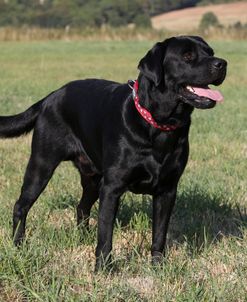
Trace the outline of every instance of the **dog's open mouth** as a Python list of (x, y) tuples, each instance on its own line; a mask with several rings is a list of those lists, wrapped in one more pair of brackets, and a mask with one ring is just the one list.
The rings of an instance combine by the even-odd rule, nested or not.
[(213, 89), (208, 86), (196, 86), (188, 85), (183, 88), (182, 97), (182, 101), (189, 104), (194, 107), (200, 109), (207, 109), (212, 108), (218, 103), (222, 102), (224, 98), (220, 91), (216, 90)]
[(224, 98), (220, 91), (216, 90), (214, 90), (208, 87), (209, 86), (204, 87), (200, 87), (186, 86), (186, 89), (197, 96), (206, 98), (212, 100), (216, 102), (222, 102)]

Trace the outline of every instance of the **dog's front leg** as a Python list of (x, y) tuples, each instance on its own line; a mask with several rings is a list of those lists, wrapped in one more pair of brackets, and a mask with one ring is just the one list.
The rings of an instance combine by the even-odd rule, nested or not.
[(151, 252), (152, 256), (152, 263), (155, 264), (162, 262), (163, 259), (166, 240), (167, 231), (170, 218), (175, 201), (177, 188), (170, 188), (161, 194), (157, 195), (158, 196), (153, 196), (153, 222), (152, 245)]
[(110, 263), (110, 253), (112, 249), (112, 244), (113, 228), (118, 207), (119, 203), (119, 199), (122, 193), (115, 179), (115, 182), (108, 183), (104, 180), (101, 187), (100, 194), (99, 208), (98, 223), (98, 239), (96, 251), (96, 262), (95, 271), (101, 269), (108, 263)]

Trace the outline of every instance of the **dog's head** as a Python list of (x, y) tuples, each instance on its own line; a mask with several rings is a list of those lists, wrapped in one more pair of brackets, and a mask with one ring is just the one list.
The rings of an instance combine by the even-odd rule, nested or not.
[(153, 86), (161, 90), (169, 90), (169, 92), (174, 94), (176, 99), (188, 104), (196, 108), (205, 109), (214, 107), (216, 103), (222, 101), (222, 96), (219, 91), (211, 89), (207, 85), (219, 85), (225, 80), (226, 72), (227, 62), (220, 58), (215, 57), (213, 49), (200, 37), (196, 36), (181, 36), (174, 37), (158, 43), (153, 47), (139, 63), (138, 67), (141, 74), (151, 82)]

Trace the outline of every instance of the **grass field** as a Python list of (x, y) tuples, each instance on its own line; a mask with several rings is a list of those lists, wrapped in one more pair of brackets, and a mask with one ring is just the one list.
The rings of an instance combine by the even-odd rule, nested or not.
[[(26, 165), (30, 152), (31, 135), (12, 140), (0, 140), (0, 301), (160, 301), (247, 301), (247, 192), (247, 80), (246, 76), (247, 64), (247, 42), (211, 42), (216, 51), (216, 55), (226, 58), (230, 64), (227, 79), (221, 89), (225, 96), (225, 102), (211, 110), (194, 112), (190, 136), (191, 147), (190, 160), (180, 183), (178, 198), (170, 226), (166, 260), (161, 268), (153, 268), (150, 264), (150, 247), (151, 239), (150, 206), (149, 197), (126, 194), (123, 199), (117, 220), (114, 238), (114, 272), (93, 273), (97, 223), (97, 205), (94, 209), (91, 221), (92, 232), (84, 235), (82, 243), (75, 222), (75, 207), (81, 195), (79, 176), (70, 163), (62, 164), (56, 171), (47, 188), (30, 212), (27, 223), (27, 239), (19, 250), (14, 247), (11, 240), (12, 212), (13, 205), (19, 194)], [(92, 77), (108, 78), (123, 82), (136, 77), (137, 62), (151, 46), (152, 42), (43, 42), (21, 43), (9, 42), (1, 43), (0, 52), (0, 115), (17, 113), (68, 81), (79, 78)]]

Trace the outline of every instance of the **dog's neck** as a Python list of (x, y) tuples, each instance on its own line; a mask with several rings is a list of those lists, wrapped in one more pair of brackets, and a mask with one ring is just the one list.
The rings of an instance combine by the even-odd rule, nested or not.
[(149, 80), (144, 76), (141, 73), (138, 78), (139, 87), (138, 92), (139, 97), (141, 106), (148, 110), (159, 124), (166, 124), (178, 126), (182, 126), (190, 123), (190, 116), (193, 110), (193, 107), (178, 100), (176, 93), (169, 89), (163, 84), (161, 84), (157, 87)]

